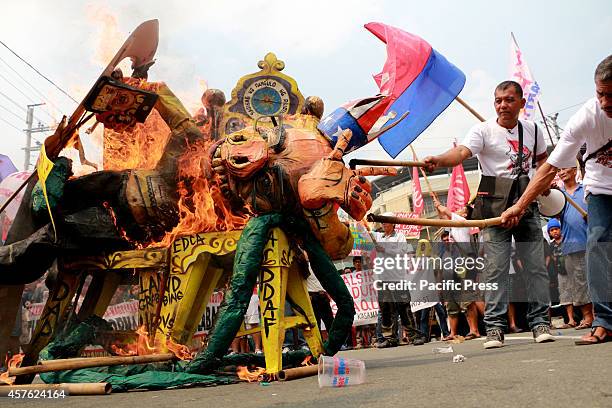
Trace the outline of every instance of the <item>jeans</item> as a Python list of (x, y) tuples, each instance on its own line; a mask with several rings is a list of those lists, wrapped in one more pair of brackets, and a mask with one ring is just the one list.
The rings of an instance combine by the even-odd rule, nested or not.
[(588, 223), (586, 260), (587, 264), (587, 281), (595, 316), (592, 327), (603, 327), (608, 330), (612, 331), (612, 263), (610, 252), (612, 245), (612, 195), (599, 195), (589, 194), (587, 198), (588, 206)]
[[(438, 317), (443, 338), (451, 334), (447, 325), (447, 317), (446, 312), (443, 307), (441, 303), (437, 303), (433, 308)], [(430, 312), (431, 308), (421, 310), (420, 329), (425, 335), (429, 341), (430, 328), (429, 330), (429, 320)]]
[(381, 343), (384, 341), (384, 337), (382, 333), (382, 312), (383, 311), (379, 310), (375, 333), (376, 338), (377, 342)]
[(533, 214), (523, 217), (517, 226), (511, 229), (495, 226), (485, 228), (483, 232), (486, 258), (485, 268), (483, 272), (484, 282), (488, 284), (496, 284), (497, 289), (485, 290), (485, 313), (484, 320), (487, 330), (500, 327), (503, 331), (507, 326), (507, 313), (509, 298), (509, 272), (511, 253), (511, 242), (513, 236), (517, 244), (517, 253), (523, 263), (523, 277), (527, 283), (526, 287), (528, 304), (527, 318), (530, 329), (540, 325), (548, 325), (549, 285), (549, 279), (545, 266), (543, 250), (543, 237), (536, 209)]

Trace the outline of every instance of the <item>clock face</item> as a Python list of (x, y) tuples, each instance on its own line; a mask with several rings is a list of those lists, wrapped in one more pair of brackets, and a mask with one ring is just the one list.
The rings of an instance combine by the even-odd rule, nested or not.
[(288, 91), (282, 83), (276, 79), (262, 78), (249, 85), (245, 92), (243, 101), (245, 110), (248, 115), (253, 118), (264, 116), (272, 116), (281, 114), (289, 111), (290, 100)]

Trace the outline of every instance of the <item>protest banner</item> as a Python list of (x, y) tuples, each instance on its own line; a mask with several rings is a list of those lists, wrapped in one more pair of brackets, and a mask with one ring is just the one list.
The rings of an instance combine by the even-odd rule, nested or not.
[[(373, 271), (369, 270), (365, 271), (357, 271), (342, 275), (342, 277), (353, 298), (356, 312), (353, 325), (358, 326), (372, 324), (376, 324), (378, 316), (379, 307), (378, 302), (377, 293), (374, 287), (374, 280), (377, 278)], [(337, 307), (334, 301), (330, 301), (333, 313), (336, 314)]]

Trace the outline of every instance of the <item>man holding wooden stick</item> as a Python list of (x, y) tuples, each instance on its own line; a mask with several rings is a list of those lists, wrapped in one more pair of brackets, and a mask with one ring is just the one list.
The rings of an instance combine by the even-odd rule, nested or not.
[(609, 256), (612, 243), (612, 134), (612, 55), (608, 55), (597, 67), (595, 73), (596, 97), (588, 100), (569, 121), (555, 149), (548, 160), (538, 171), (523, 195), (517, 203), (502, 214), (502, 224), (511, 228), (521, 222), (525, 209), (541, 192), (547, 189), (559, 169), (574, 166), (576, 156), (582, 145), (586, 143), (585, 165), (586, 170), (583, 182), (589, 213), (588, 221), (586, 258), (587, 266), (587, 280), (594, 311), (595, 318), (592, 324), (592, 332), (576, 342), (579, 346), (612, 341), (612, 263)]
[[(472, 218), (476, 219), (498, 217), (520, 194), (520, 186), (527, 185), (529, 168), (539, 166), (546, 158), (546, 146), (542, 133), (533, 122), (517, 120), (526, 102), (519, 84), (513, 81), (504, 81), (497, 86), (494, 93), (494, 105), (498, 117), (473, 126), (461, 144), (439, 156), (428, 157), (424, 160), (430, 172), (439, 167), (452, 167), (477, 154), (482, 170), (482, 176)], [(485, 321), (487, 336), (484, 347), (488, 349), (502, 347), (504, 342), (504, 332), (507, 327), (507, 317), (509, 285), (508, 281), (510, 262), (511, 241), (513, 236), (528, 256), (525, 260), (529, 280), (528, 291), (529, 304), (528, 319), (536, 343), (555, 341), (550, 332), (547, 312), (549, 300), (548, 288), (549, 282), (544, 263), (542, 236), (537, 209), (532, 206), (530, 213), (511, 229), (494, 226), (486, 227), (483, 232), (487, 257), (487, 266), (484, 272), (484, 283), (496, 284), (498, 290), (485, 291)]]

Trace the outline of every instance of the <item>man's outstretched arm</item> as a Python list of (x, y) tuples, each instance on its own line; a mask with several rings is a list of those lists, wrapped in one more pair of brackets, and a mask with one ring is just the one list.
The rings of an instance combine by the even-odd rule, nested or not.
[(423, 161), (427, 164), (426, 168), (428, 172), (431, 172), (437, 168), (444, 167), (453, 167), (461, 163), (472, 156), (472, 152), (466, 147), (462, 145), (459, 145), (438, 156), (427, 156)]
[(541, 165), (533, 178), (528, 185), (526, 190), (517, 202), (517, 203), (502, 213), (502, 226), (507, 227), (513, 227), (517, 225), (529, 204), (535, 200), (538, 195), (550, 188), (551, 183), (559, 169), (556, 167), (546, 162)]

